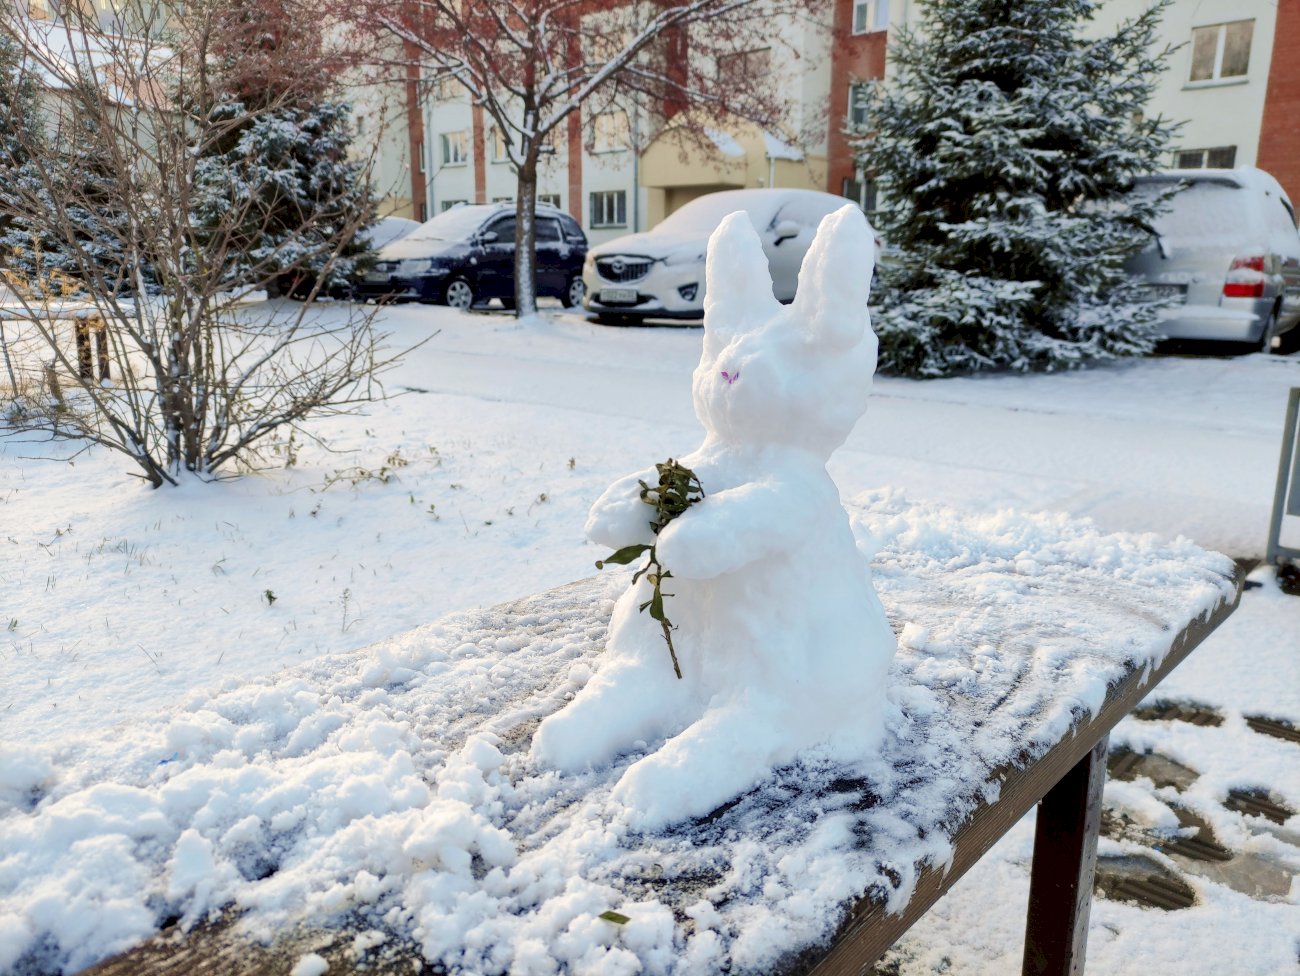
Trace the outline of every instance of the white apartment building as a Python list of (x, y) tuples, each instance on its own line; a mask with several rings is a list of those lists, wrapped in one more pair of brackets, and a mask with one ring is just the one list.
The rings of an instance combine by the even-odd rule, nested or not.
[[(773, 24), (773, 32), (785, 40), (742, 55), (762, 59), (773, 85), (789, 93), (789, 127), (799, 138), (779, 138), (743, 125), (690, 148), (663, 145), (664, 121), (648, 112), (590, 105), (556, 129), (540, 170), (538, 201), (560, 207), (578, 219), (592, 243), (646, 229), (693, 196), (716, 189), (771, 185), (822, 187), (825, 183), (825, 150), (831, 2), (826, 0), (823, 17), (784, 18)], [(377, 168), (386, 211), (420, 220), (458, 203), (513, 202), (516, 179), (491, 118), (471, 104), (465, 90), (450, 82), (390, 89), (388, 119), (398, 124), (403, 112), (392, 107), (404, 99), (406, 108), (405, 136), (396, 125), (382, 143)]]

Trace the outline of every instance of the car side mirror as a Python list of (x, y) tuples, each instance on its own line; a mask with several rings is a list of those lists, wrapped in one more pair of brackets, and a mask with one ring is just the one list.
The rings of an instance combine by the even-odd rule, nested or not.
[(790, 220), (784, 220), (776, 224), (774, 229), (775, 239), (774, 245), (778, 245), (784, 240), (797, 237), (799, 235), (801, 228), (797, 222)]
[(496, 242), (498, 239), (498, 234), (494, 231), (484, 231), (479, 236), (479, 241), (483, 244), (488, 244)]

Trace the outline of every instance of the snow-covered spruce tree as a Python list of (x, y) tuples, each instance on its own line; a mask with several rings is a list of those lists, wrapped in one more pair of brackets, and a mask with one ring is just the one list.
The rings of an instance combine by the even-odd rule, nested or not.
[(925, 0), (919, 32), (904, 32), (890, 50), (899, 74), (869, 100), (866, 125), (855, 134), (859, 163), (881, 183), (884, 204), (875, 221), (885, 238), (898, 248), (898, 260), (882, 265), (874, 321), (881, 343), (881, 369), (924, 377), (987, 369), (1048, 370), (1148, 352), (1158, 305), (1145, 302), (1121, 269), (1126, 258), (1142, 248), (1163, 199), (1129, 194), (1135, 176), (1157, 169), (1174, 126), (1142, 114), (1171, 50), (1153, 45), (1163, 2), (1101, 38), (1083, 33), (1097, 6), (1092, 0)]
[(366, 248), (353, 231), (372, 224), (377, 205), (363, 165), (346, 158), (351, 137), (350, 110), (345, 103), (327, 101), (311, 105), (279, 107), (249, 114), (242, 102), (226, 102), (213, 112), (216, 123), (229, 122), (239, 135), (225, 152), (202, 155), (195, 169), (194, 223), (201, 236), (206, 228), (228, 237), (231, 212), (242, 215), (242, 229), (237, 246), (226, 249), (225, 275), (233, 285), (273, 277), (284, 290), (303, 295), (345, 284)]
[[(153, 279), (148, 261), (126, 243), (129, 231), (126, 213), (113, 194), (120, 160), (105, 152), (101, 118), (88, 109), (101, 98), (94, 81), (82, 78), (50, 97), (58, 100), (58, 111), (41, 112), (34, 73), (26, 63), (16, 37), (0, 31), (0, 256), (12, 286), (37, 299), (64, 295), (80, 290), (79, 262), (90, 263), (112, 288), (130, 290)], [(128, 261), (127, 253), (136, 253), (136, 261)]]
[(134, 239), (126, 202), (117, 193), (123, 180), (123, 160), (106, 130), (111, 124), (101, 111), (102, 93), (96, 81), (85, 79), (64, 96), (65, 106), (61, 130), (56, 134), (61, 149), (56, 159), (64, 226), (58, 245), (63, 265), (70, 273), (84, 281), (92, 277), (115, 292), (130, 295), (139, 290), (152, 291), (156, 284), (148, 240)]
[(45, 141), (39, 116), (35, 75), (25, 63), (21, 46), (7, 33), (0, 30), (0, 264), (10, 285), (38, 294), (42, 293), (51, 273), (62, 269), (63, 261), (57, 241), (26, 217), (33, 209), (29, 204), (43, 199), (44, 184), (37, 169), (42, 152), (32, 152), (32, 146), (41, 147)]
[(236, 285), (270, 275), (283, 289), (303, 296), (345, 284), (366, 249), (363, 238), (338, 232), (343, 228), (363, 229), (374, 222), (377, 204), (364, 165), (347, 158), (352, 135), (349, 105), (331, 98), (337, 58), (324, 45), (319, 10), (296, 0), (223, 0), (211, 51), (215, 100), (208, 111), (213, 124), (197, 149), (194, 220), (198, 229), (220, 228), (228, 236), (231, 212), (242, 215), (243, 237), (227, 255), (226, 273)]

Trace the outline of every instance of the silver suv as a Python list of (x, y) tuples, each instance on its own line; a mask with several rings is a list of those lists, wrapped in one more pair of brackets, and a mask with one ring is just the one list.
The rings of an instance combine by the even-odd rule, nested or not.
[(1129, 273), (1142, 281), (1152, 296), (1175, 303), (1163, 312), (1161, 327), (1165, 337), (1242, 342), (1264, 351), (1280, 351), (1299, 334), (1283, 335), (1300, 324), (1300, 242), (1294, 208), (1278, 182), (1269, 174), (1250, 166), (1229, 170), (1173, 170), (1140, 179), (1138, 192), (1158, 192), (1183, 184), (1171, 199), (1168, 211), (1155, 222), (1152, 243), (1126, 265)]

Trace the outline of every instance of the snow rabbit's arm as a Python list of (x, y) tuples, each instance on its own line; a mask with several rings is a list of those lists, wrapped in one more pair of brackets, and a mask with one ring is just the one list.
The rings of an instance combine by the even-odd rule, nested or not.
[(674, 577), (703, 580), (734, 572), (767, 556), (794, 548), (802, 542), (813, 527), (815, 510), (790, 483), (756, 482), (710, 494), (663, 529), (657, 537), (656, 548), (659, 561)]
[(641, 500), (641, 483), (658, 484), (658, 474), (654, 467), (625, 476), (609, 486), (591, 509), (585, 527), (586, 536), (593, 542), (616, 550), (634, 544), (649, 544), (655, 541), (651, 523), (655, 513), (654, 507)]

